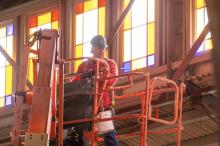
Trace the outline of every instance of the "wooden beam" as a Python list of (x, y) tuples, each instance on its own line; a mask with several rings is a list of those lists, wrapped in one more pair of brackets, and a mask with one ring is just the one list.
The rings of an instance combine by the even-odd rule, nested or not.
[[(22, 95), (17, 95), (16, 98), (15, 106), (14, 111), (14, 117), (12, 131), (12, 135), (11, 139), (12, 143), (13, 146), (18, 146), (18, 138), (20, 133), (22, 113), (23, 113), (23, 108), (24, 96)], [(29, 47), (25, 46), (24, 50), (21, 57), (22, 59), (22, 63), (19, 70), (18, 85), (17, 90), (20, 91), (24, 92), (25, 90), (26, 77), (27, 73), (28, 61)]]
[(192, 60), (200, 46), (205, 38), (209, 31), (208, 23), (204, 28), (203, 30), (197, 39), (194, 43), (191, 48), (188, 52), (178, 68), (174, 74), (172, 78), (172, 80), (176, 81), (177, 80), (178, 80), (186, 69), (190, 62)]
[[(16, 74), (20, 73), (19, 72), (19, 66), (17, 64), (8, 54), (3, 48), (0, 44), (0, 52), (12, 66), (15, 71)], [(29, 82), (31, 81), (27, 79), (26, 81), (26, 85), (30, 88), (28, 89), (32, 89), (33, 86), (31, 82)]]
[[(207, 10), (209, 21), (209, 25), (211, 33), (213, 45), (213, 54), (214, 70), (217, 87), (218, 94), (220, 97), (220, 68), (219, 64), (220, 54), (220, 18), (220, 11), (219, 7), (220, 5), (220, 1), (218, 0), (205, 0), (207, 8)], [(218, 103), (218, 105), (220, 104), (219, 98), (216, 102)], [(220, 107), (219, 105), (218, 108), (217, 106), (219, 113), (220, 111)], [(219, 119), (220, 121), (220, 118)]]
[(117, 34), (122, 25), (125, 18), (132, 6), (135, 0), (130, 0), (129, 4), (128, 5), (124, 11), (122, 13), (112, 32), (110, 34), (107, 40), (107, 44), (110, 45)]

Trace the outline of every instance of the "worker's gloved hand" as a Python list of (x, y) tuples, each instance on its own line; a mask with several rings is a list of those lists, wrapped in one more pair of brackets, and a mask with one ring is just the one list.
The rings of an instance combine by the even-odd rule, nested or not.
[(106, 67), (100, 67), (100, 72), (107, 73), (108, 73), (108, 68)]
[(108, 68), (106, 67), (100, 67), (99, 71), (100, 77), (107, 77), (108, 75)]

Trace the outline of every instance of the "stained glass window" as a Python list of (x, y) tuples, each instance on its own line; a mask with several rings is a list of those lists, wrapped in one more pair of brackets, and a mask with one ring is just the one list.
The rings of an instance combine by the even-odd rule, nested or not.
[[(196, 27), (194, 28), (196, 28), (195, 33), (196, 31), (196, 39), (199, 36), (202, 31), (204, 27), (208, 22), (207, 9), (206, 10), (205, 0), (195, 0), (196, 16), (195, 14), (196, 18), (196, 24), (195, 22)], [(203, 51), (208, 50), (212, 48), (212, 43), (211, 36), (210, 32), (209, 32), (204, 41), (197, 52), (198, 53)]]
[[(125, 19), (123, 29), (123, 56), (122, 54), (123, 60), (123, 72), (130, 72), (130, 71), (146, 67), (151, 66), (155, 64), (155, 0), (136, 0), (133, 4), (131, 9)], [(130, 1), (131, 0), (124, 0), (124, 7), (125, 9)]]
[[(29, 34), (32, 34), (37, 31), (41, 29), (41, 30), (46, 29), (57, 29), (57, 31), (59, 27), (58, 25), (58, 21), (59, 15), (58, 10), (54, 10), (41, 14), (37, 15), (33, 15), (29, 17)], [(36, 57), (36, 56), (32, 54), (30, 55), (29, 64), (28, 74), (28, 78), (33, 84), (33, 64), (32, 59)], [(32, 49), (36, 50), (37, 48), (37, 43), (35, 43), (32, 47)]]
[[(76, 15), (75, 18), (76, 23), (75, 24), (75, 31), (74, 50), (74, 57), (78, 58), (79, 57), (91, 57), (92, 55), (90, 52), (91, 49), (90, 42), (93, 36), (99, 34), (104, 36), (105, 34), (105, 20), (106, 10), (105, 6), (106, 4), (106, 0), (89, 0), (83, 3), (78, 3), (75, 8)], [(74, 64), (74, 71), (76, 71), (79, 65), (82, 61), (76, 61)]]
[[(7, 96), (12, 93), (12, 83), (13, 75), (12, 71), (13, 71), (12, 67), (3, 55), (0, 52), (0, 107), (2, 107), (6, 105), (5, 102), (7, 100), (6, 97)], [(13, 42), (14, 28), (13, 24), (8, 24), (4, 25), (0, 25), (0, 45), (3, 47), (10, 57), (14, 59), (13, 50)], [(7, 102), (7, 106), (9, 103), (10, 102)]]

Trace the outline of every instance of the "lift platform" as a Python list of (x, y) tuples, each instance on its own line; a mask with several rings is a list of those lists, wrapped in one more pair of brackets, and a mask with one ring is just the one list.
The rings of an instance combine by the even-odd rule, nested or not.
[[(63, 130), (77, 124), (90, 124), (90, 130), (83, 133), (84, 138), (87, 139), (92, 146), (96, 146), (98, 142), (103, 141), (103, 138), (99, 137), (97, 129), (97, 124), (101, 122), (113, 120), (138, 119), (140, 127), (139, 132), (133, 133), (129, 133), (121, 135), (117, 135), (117, 139), (140, 135), (140, 146), (147, 146), (147, 136), (150, 134), (157, 134), (176, 133), (177, 137), (177, 146), (180, 146), (180, 138), (182, 126), (182, 109), (183, 83), (177, 84), (176, 82), (160, 77), (150, 79), (149, 73), (139, 72), (128, 73), (116, 76), (109, 76), (109, 67), (107, 62), (102, 59), (86, 57), (80, 58), (74, 58), (66, 60), (57, 60), (56, 45), (57, 35), (58, 37), (57, 31), (53, 30), (42, 30), (41, 37), (37, 37), (40, 41), (40, 48), (36, 51), (31, 50), (27, 45), (25, 48), (24, 57), (21, 68), (20, 66), (19, 86), (16, 98), (14, 122), (14, 126), (12, 130), (12, 138), (13, 146), (18, 146), (19, 143), (21, 117), (22, 113), (22, 109), (24, 101), (30, 101), (31, 105), (31, 111), (29, 125), (25, 135), (25, 139), (21, 144), (25, 146), (45, 146), (49, 145), (49, 141), (57, 141), (57, 146), (63, 146), (63, 137), (64, 133)], [(129, 83), (127, 85), (119, 86), (112, 86), (110, 89), (112, 93), (112, 98), (119, 100), (122, 100), (128, 98), (141, 97), (141, 112), (138, 114), (134, 114), (115, 116), (108, 118), (101, 118), (97, 116), (106, 84), (109, 79), (127, 79)], [(78, 60), (82, 60), (84, 59), (96, 61), (96, 68), (94, 73), (88, 77), (86, 77), (78, 82), (70, 83), (65, 82), (70, 77), (74, 76), (76, 74), (64, 74), (64, 70), (65, 66)], [(166, 120), (152, 114), (152, 102), (155, 96), (159, 96), (163, 94), (173, 95), (174, 107), (173, 119)], [(34, 53), (38, 56), (34, 66), (34, 82), (31, 94), (27, 94), (25, 90), (25, 85), (28, 57), (29, 52)], [(119, 95), (115, 95), (115, 91), (131, 88), (134, 85), (133, 78), (141, 75), (145, 84), (145, 89), (134, 93)], [(168, 129), (159, 131), (148, 131), (148, 121), (156, 122), (166, 125), (173, 125), (177, 128)], [(100, 68), (101, 64), (107, 67), (108, 73), (104, 77), (100, 75)], [(85, 110), (82, 114), (77, 115), (79, 108), (85, 108), (85, 106), (90, 109), (89, 112)], [(157, 87), (157, 82), (163, 82), (166, 86), (162, 88)], [(87, 103), (83, 105), (76, 104), (82, 102), (82, 96), (86, 99), (83, 99)], [(58, 99), (57, 96), (57, 89), (58, 91)], [(58, 102), (58, 109), (57, 106), (57, 100)]]

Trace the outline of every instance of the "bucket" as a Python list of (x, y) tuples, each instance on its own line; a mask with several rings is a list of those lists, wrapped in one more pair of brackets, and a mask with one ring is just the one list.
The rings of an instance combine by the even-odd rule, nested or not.
[[(106, 133), (115, 129), (114, 128), (113, 122), (114, 121), (110, 120), (109, 121), (97, 122), (97, 127), (100, 135), (101, 134)], [(98, 113), (98, 117), (102, 119), (107, 118), (111, 118), (112, 116), (112, 114), (110, 110), (106, 111)]]

